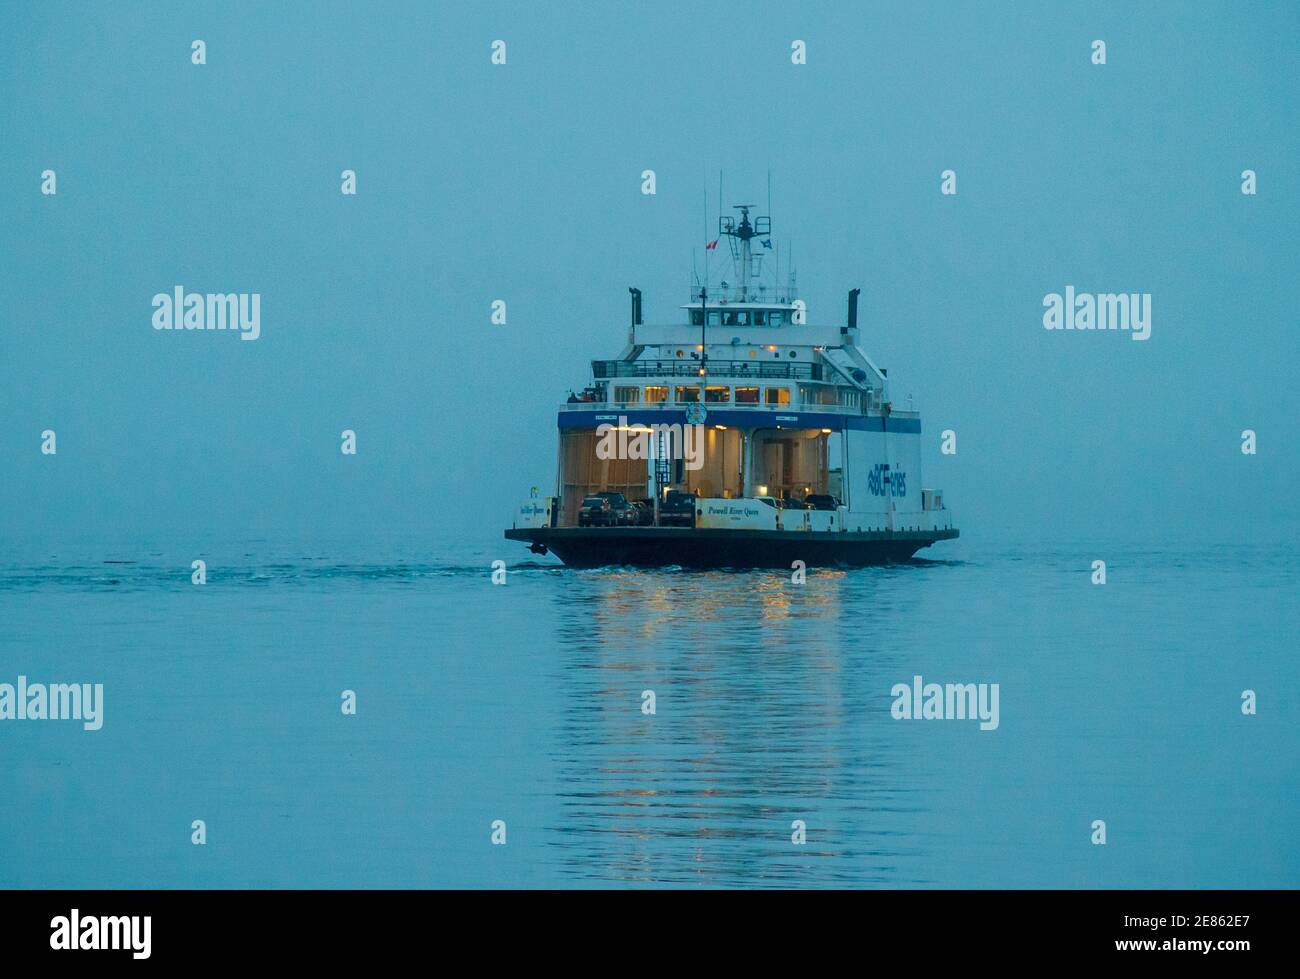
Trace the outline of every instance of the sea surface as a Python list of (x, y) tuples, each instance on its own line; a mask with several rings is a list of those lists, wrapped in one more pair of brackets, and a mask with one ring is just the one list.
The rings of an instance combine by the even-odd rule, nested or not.
[[(1272, 887), (1300, 885), (1297, 638), (1300, 634), (1300, 564), (1294, 547), (1200, 544), (1191, 547), (1094, 541), (1019, 545), (967, 538), (934, 548), (913, 564), (849, 571), (810, 568), (804, 585), (777, 571), (569, 570), (492, 535), (455, 541), (414, 534), (389, 541), (252, 540), (194, 545), (105, 540), (0, 551), (0, 681), (104, 683), (103, 729), (88, 732), (76, 721), (0, 720), (0, 887)], [(999, 727), (982, 731), (977, 720), (895, 720), (890, 689), (919, 675), (927, 682), (999, 684)], [(207, 560), (208, 583), (191, 584), (193, 558)], [(1092, 584), (1092, 560), (1107, 561), (1107, 584)], [(506, 583), (492, 584), (491, 562), (507, 561)], [(1258, 714), (1242, 714), (1244, 690), (1256, 691)], [(356, 692), (356, 716), (341, 712), (342, 691)], [(191, 843), (193, 821), (205, 822), (206, 844)], [(491, 843), (495, 820), (505, 822), (505, 846)], [(1105, 845), (1093, 844), (1095, 820), (1105, 821)]]

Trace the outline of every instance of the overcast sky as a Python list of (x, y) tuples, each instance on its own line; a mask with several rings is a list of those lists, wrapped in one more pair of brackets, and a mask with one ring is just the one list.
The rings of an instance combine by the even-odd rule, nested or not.
[[(418, 4), (229, 4), (213, 10), (45, 3), (8, 9), (0, 46), (0, 527), (11, 540), (106, 533), (367, 534), (379, 528), (424, 527), (495, 537), (529, 486), (554, 484), (556, 406), (624, 343), (629, 285), (644, 289), (647, 322), (675, 321), (704, 231), (703, 198), (716, 225), (718, 168), (724, 168), (727, 203), (764, 200), (772, 172), (774, 236), (795, 258), (811, 322), (840, 325), (847, 289), (861, 287), (864, 348), (924, 410), (925, 486), (940, 486), (968, 535), (1294, 537), (1297, 531), (1297, 243), (1300, 166), (1295, 6), (1079, 4), (853, 4), (834, 15), (786, 3), (573, 5)], [(180, 285), (197, 291), (261, 293), (261, 337), (153, 331), (151, 297)], [(1152, 294), (1152, 338), (1043, 330), (1043, 296), (1065, 290)], [(939, 455), (939, 433), (957, 431), (958, 455)], [(357, 457), (339, 453), (341, 430), (357, 431)], [(1258, 431), (1258, 456), (1239, 451), (1244, 428)], [(939, 194), (943, 170), (957, 171), (957, 196)], [(357, 196), (340, 194), (342, 170), (357, 171)], [(507, 301), (507, 325), (489, 323), (492, 300)], [(1258, 172), (1258, 195), (1241, 194), (1242, 170)], [(507, 65), (490, 64), (492, 40), (507, 41)], [(39, 452), (44, 429), (57, 431), (57, 456)], [(790, 63), (793, 39), (807, 41), (807, 65)], [(57, 195), (40, 194), (43, 170), (57, 172)], [(642, 170), (656, 171), (657, 195), (640, 193)], [(1106, 40), (1107, 64), (1091, 64), (1092, 40)], [(206, 41), (206, 65), (191, 64), (192, 40)]]

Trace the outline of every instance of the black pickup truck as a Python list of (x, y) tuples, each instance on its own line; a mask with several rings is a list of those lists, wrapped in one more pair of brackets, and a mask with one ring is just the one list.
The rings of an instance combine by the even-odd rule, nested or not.
[(660, 507), (660, 526), (693, 526), (696, 513), (696, 495), (670, 489)]

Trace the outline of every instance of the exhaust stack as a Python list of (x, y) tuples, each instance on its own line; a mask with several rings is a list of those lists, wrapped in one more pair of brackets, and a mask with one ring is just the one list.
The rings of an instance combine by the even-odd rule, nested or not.
[(629, 291), (631, 295), (631, 325), (634, 327), (638, 325), (642, 325), (642, 293), (640, 289), (633, 287), (629, 287)]
[(841, 334), (846, 335), (852, 339), (856, 340), (858, 323), (858, 300), (861, 290), (860, 288), (853, 288), (848, 295), (848, 311), (847, 326), (841, 329)]

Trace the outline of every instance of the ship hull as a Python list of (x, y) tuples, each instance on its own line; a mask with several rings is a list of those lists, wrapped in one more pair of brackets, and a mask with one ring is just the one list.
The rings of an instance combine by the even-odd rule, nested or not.
[(908, 561), (919, 550), (939, 541), (958, 537), (957, 529), (923, 531), (823, 532), (651, 527), (588, 528), (521, 528), (505, 530), (505, 538), (532, 544), (534, 551), (551, 552), (568, 566), (584, 568), (610, 566), (717, 568), (790, 568), (796, 560), (808, 567), (860, 567)]

